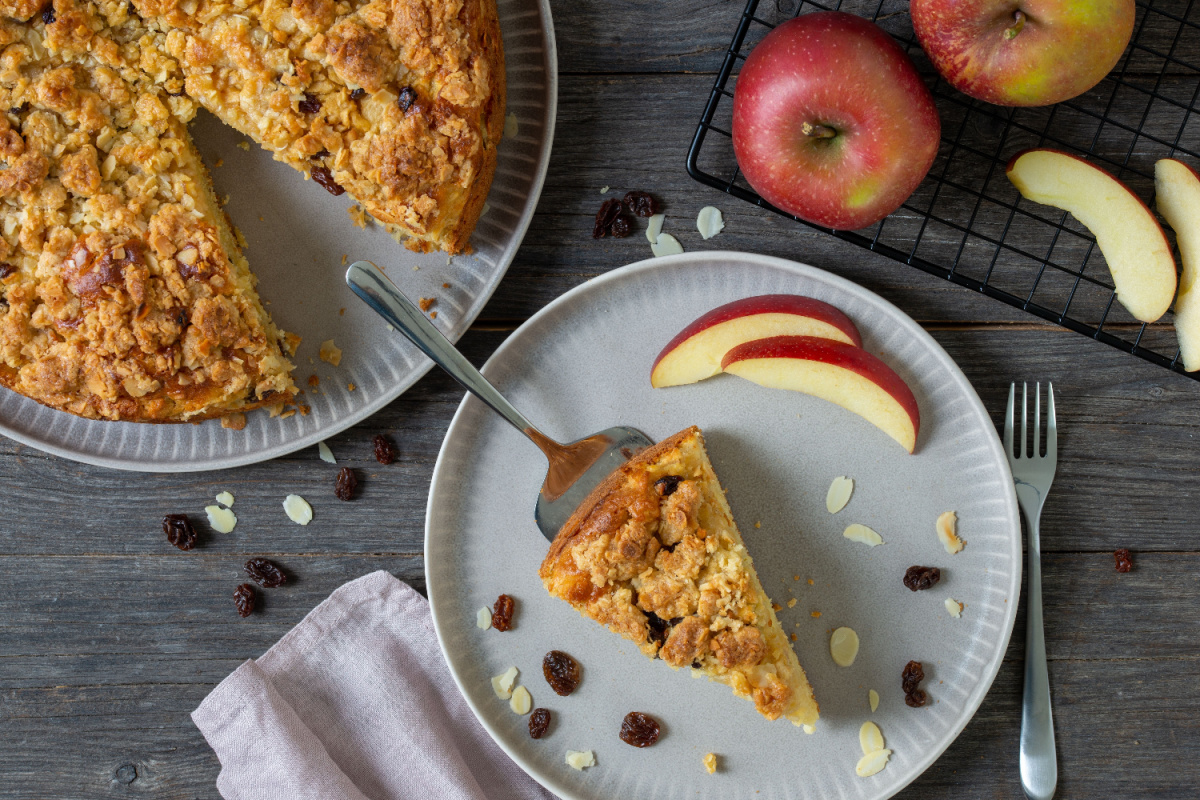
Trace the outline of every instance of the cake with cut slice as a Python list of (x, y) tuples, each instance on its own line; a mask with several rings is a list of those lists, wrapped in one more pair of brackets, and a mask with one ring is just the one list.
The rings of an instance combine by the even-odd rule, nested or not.
[(647, 656), (661, 659), (674, 668), (687, 667), (715, 681), (729, 685), (737, 696), (751, 700), (762, 715), (772, 720), (782, 717), (810, 731), (818, 717), (818, 707), (806, 677), (764, 591), (708, 457), (700, 430), (693, 426), (636, 455), (591, 493), (558, 533), (538, 573), (550, 594), (571, 603), (578, 611), (638, 645)]

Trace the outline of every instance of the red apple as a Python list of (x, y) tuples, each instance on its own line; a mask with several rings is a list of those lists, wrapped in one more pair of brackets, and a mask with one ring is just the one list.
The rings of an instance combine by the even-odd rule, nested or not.
[(1179, 251), (1182, 270), (1178, 283), (1178, 294), (1175, 300), (1174, 322), (1184, 369), (1190, 372), (1200, 370), (1200, 175), (1191, 167), (1175, 159), (1162, 159), (1155, 163), (1155, 191), (1158, 210), (1174, 230)]
[(940, 124), (932, 97), (902, 48), (876, 24), (844, 12), (816, 12), (792, 19), (776, 27), (752, 50), (738, 76), (734, 96), (732, 127), (734, 153), (747, 182), (768, 202), (800, 218), (830, 228), (851, 230), (870, 226), (898, 208), (918, 186), (930, 168), (939, 146)]
[(727, 353), (722, 363), (723, 370), (764, 386), (802, 392), (830, 401), (862, 417), (888, 434), (910, 453), (914, 451), (920, 425), (919, 411), (915, 397), (903, 380), (883, 361), (862, 349), (831, 340), (804, 336), (781, 336), (744, 343)]
[(720, 373), (722, 359), (729, 350), (744, 342), (781, 335), (802, 335), (833, 339), (857, 347), (861, 346), (861, 337), (853, 322), (841, 311), (828, 303), (797, 295), (774, 294), (751, 297), (731, 302), (706, 313), (688, 325), (665, 346), (656, 359), (652, 368), (651, 383), (656, 388), (694, 383)]
[(1099, 83), (1115, 66), (1130, 39), (1135, 21), (1135, 0), (912, 0), (910, 8), (914, 30), (935, 68), (957, 89), (972, 97), (994, 104), (1010, 106), (1044, 106), (1076, 97)]

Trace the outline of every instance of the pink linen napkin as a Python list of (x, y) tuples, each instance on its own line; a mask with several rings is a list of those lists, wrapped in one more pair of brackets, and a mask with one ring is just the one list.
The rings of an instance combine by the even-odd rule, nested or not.
[(341, 586), (259, 659), (246, 661), (207, 696), (191, 717), (222, 762), (216, 786), (225, 800), (401, 800), (513, 798), (554, 798), (507, 757), (481, 727), (453, 682), (437, 642), (427, 600), (391, 575), (380, 570)]

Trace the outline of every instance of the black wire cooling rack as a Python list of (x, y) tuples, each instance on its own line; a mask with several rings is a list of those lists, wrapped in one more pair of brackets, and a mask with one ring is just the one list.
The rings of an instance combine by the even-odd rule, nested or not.
[(751, 49), (772, 27), (793, 16), (814, 11), (840, 9), (871, 18), (896, 38), (909, 53), (932, 90), (942, 119), (942, 143), (932, 169), (914, 195), (898, 210), (870, 229), (850, 232), (814, 227), (1200, 381), (1200, 373), (1184, 373), (1169, 315), (1153, 325), (1138, 322), (1116, 300), (1110, 275), (1092, 235), (1065, 212), (1023, 200), (1004, 175), (1007, 158), (1026, 147), (1050, 146), (1079, 153), (1118, 176), (1148, 203), (1153, 196), (1153, 168), (1156, 160), (1173, 156), (1200, 168), (1200, 115), (1194, 113), (1200, 94), (1200, 10), (1193, 0), (1149, 0), (1139, 3), (1133, 38), (1117, 67), (1101, 84), (1076, 99), (1049, 107), (1013, 109), (989, 105), (961, 95), (938, 76), (916, 42), (905, 0), (818, 2), (809, 0), (749, 0), (727, 51), (688, 154), (687, 169), (694, 179), (802, 223), (759, 197), (739, 173), (733, 153), (730, 130), (737, 71)]

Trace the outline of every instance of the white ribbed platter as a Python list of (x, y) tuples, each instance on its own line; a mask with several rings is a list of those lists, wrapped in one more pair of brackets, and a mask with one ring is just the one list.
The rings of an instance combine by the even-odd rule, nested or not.
[[(726, 688), (674, 671), (547, 594), (535, 573), (548, 547), (531, 515), (546, 463), (531, 444), (475, 399), (466, 399), (450, 426), (433, 476), (427, 516), (426, 571), (435, 625), (452, 673), (478, 717), (503, 748), (540, 782), (563, 798), (831, 798), (864, 800), (889, 797), (918, 776), (946, 749), (975, 713), (999, 668), (1013, 625), (1019, 591), (1021, 538), (1012, 479), (991, 420), (965, 377), (939, 345), (905, 313), (860, 286), (806, 265), (742, 253), (706, 252), (657, 259), (616, 270), (571, 291), (528, 320), (490, 359), (483, 372), (544, 432), (565, 441), (617, 424), (632, 424), (657, 439), (698, 423), (756, 566), (815, 688), (822, 718), (812, 736), (784, 721), (768, 722)], [(727, 374), (683, 388), (651, 389), (648, 372), (659, 349), (691, 319), (731, 299), (767, 293), (800, 293), (841, 307), (859, 326), (867, 349), (890, 363), (915, 392), (923, 422), (916, 454), (909, 456), (881, 432), (851, 413), (805, 394), (767, 389)], [(546, 738), (531, 740), (526, 723), (493, 695), (488, 678), (515, 665), (536, 706), (551, 709), (555, 720)], [(584, 667), (583, 685), (569, 697), (555, 696), (541, 675), (541, 658), (552, 648), (570, 652)], [(860, 725), (875, 720), (894, 754), (886, 769), (871, 778), (856, 777)], [(618, 740), (621, 719), (632, 710), (659, 718), (665, 733), (652, 748), (638, 750)], [(475, 628), (475, 613), (502, 592), (516, 598), (516, 626), (506, 633)], [(910, 659), (924, 662), (930, 706), (907, 708), (900, 688), (902, 668)], [(829, 631), (849, 625), (862, 639), (858, 658), (850, 668), (836, 667), (828, 652)], [(965, 550), (949, 556), (934, 534), (936, 517), (955, 509)], [(934, 589), (913, 594), (900, 583), (907, 566), (938, 565), (944, 577)], [(833, 478), (854, 477), (854, 497), (838, 515), (827, 513), (824, 498)], [(857, 521), (878, 531), (886, 543), (873, 549), (842, 538), (843, 528)], [(579, 773), (564, 762), (566, 750), (594, 750), (597, 765)], [(948, 596), (966, 604), (961, 619), (952, 619), (943, 606)], [(706, 752), (719, 754), (721, 769), (710, 777), (701, 763)], [(869, 688), (882, 698), (875, 714), (868, 707)]]
[[(203, 111), (192, 125), (193, 136), (211, 171), (218, 196), (229, 198), (226, 210), (247, 241), (246, 255), (259, 281), (259, 290), (278, 326), (302, 336), (293, 377), (311, 414), (271, 420), (264, 411), (250, 414), (244, 431), (223, 430), (215, 419), (198, 425), (150, 425), (89, 421), (50, 409), (0, 388), (0, 433), (23, 443), (71, 459), (122, 469), (149, 471), (188, 471), (232, 467), (276, 457), (315, 443), (373, 414), (416, 382), (432, 363), (356, 298), (343, 283), (344, 263), (366, 258), (381, 266), (410, 298), (437, 297), (435, 324), (455, 342), (482, 310), (512, 260), (533, 215), (547, 169), (554, 130), (557, 93), (557, 61), (549, 0), (497, 0), (505, 51), (508, 113), (517, 115), (517, 134), (501, 140), (495, 178), (487, 200), (488, 208), (472, 236), (473, 255), (450, 258), (441, 253), (417, 255), (400, 246), (380, 225), (357, 228), (346, 211), (355, 204), (348, 194), (336, 198), (253, 143), (245, 151), (246, 138)], [(330, 338), (344, 351), (338, 368), (318, 360), (319, 343)], [(306, 391), (312, 373), (321, 379), (318, 392)]]

